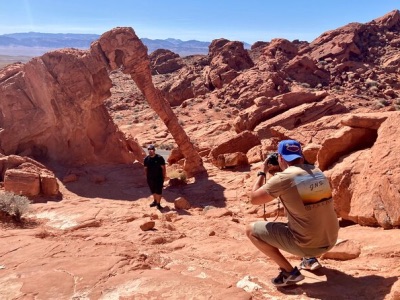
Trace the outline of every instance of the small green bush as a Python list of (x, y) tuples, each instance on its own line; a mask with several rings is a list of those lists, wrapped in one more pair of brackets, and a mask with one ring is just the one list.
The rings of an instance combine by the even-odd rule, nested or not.
[(381, 102), (383, 101), (376, 100), (374, 104), (374, 108), (376, 109), (380, 109), (385, 107), (386, 106), (385, 103)]
[(380, 103), (384, 106), (387, 106), (391, 103), (385, 99), (378, 99), (379, 103)]
[(21, 219), (22, 215), (28, 212), (29, 208), (30, 202), (28, 198), (24, 196), (16, 195), (12, 193), (8, 192), (3, 192), (5, 193), (0, 193), (0, 211), (2, 211), (9, 215), (14, 217), (15, 219), (19, 221)]

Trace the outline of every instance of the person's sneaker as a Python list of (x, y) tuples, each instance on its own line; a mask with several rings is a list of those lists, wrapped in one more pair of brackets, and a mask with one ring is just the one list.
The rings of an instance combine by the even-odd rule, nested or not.
[(163, 208), (160, 203), (158, 203), (156, 204), (157, 208), (157, 209), (162, 210), (160, 209), (164, 209)]
[(153, 207), (157, 206), (157, 202), (155, 201), (153, 201), (150, 205), (150, 207)]
[(309, 270), (313, 271), (318, 269), (322, 267), (322, 266), (319, 262), (315, 257), (311, 257), (313, 258), (303, 258), (301, 262), (299, 267), (300, 269)]
[(304, 279), (304, 277), (300, 272), (297, 267), (293, 267), (295, 268), (290, 272), (287, 272), (281, 269), (281, 271), (277, 277), (273, 279), (272, 280), (272, 284), (279, 287), (282, 286), (292, 285)]

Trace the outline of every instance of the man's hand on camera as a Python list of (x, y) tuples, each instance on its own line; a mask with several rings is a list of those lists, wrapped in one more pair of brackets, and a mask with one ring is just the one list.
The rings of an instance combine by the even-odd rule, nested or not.
[(273, 175), (277, 172), (281, 171), (279, 165), (270, 164), (269, 161), (268, 156), (267, 158), (263, 163), (263, 170), (265, 173), (269, 173)]
[(280, 172), (281, 170), (279, 166), (280, 165), (276, 165), (268, 164), (268, 168), (267, 172), (273, 175), (277, 172)]

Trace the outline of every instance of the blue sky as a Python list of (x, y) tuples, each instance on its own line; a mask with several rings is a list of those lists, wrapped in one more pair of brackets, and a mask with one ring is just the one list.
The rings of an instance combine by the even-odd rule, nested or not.
[(307, 1), (297, 0), (288, 1), (282, 0), (275, 1), (265, 0), (184, 0), (116, 0), (112, 1), (96, 0), (0, 0), (0, 34), (34, 31), (48, 33), (91, 33), (100, 34), (118, 26), (128, 26), (134, 29), (139, 38), (161, 39), (172, 38), (187, 40), (211, 41), (220, 38), (242, 41), (252, 44), (257, 41), (269, 41), (273, 38), (280, 38), (305, 40), (310, 42), (326, 31), (340, 27), (352, 22), (365, 23), (382, 16), (391, 11), (400, 8), (400, 2), (393, 0), (311, 0)]

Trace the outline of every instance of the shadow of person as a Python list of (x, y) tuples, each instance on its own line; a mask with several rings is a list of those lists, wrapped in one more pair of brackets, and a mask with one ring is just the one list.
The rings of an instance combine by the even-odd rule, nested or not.
[(302, 273), (306, 278), (297, 285), (290, 286), (283, 288), (279, 288), (279, 291), (285, 294), (293, 295), (295, 289), (301, 289), (301, 294), (305, 294), (309, 297), (315, 299), (325, 299), (323, 300), (338, 299), (372, 299), (376, 300), (383, 299), (390, 293), (392, 285), (399, 279), (395, 276), (387, 278), (377, 275), (370, 275), (355, 277), (334, 269), (323, 267), (317, 271), (311, 272), (302, 270)]
[(72, 169), (72, 173), (77, 175), (77, 180), (65, 183), (62, 183), (63, 177), (70, 171), (65, 167), (59, 167), (58, 171), (54, 172), (56, 176), (67, 190), (81, 197), (92, 198), (99, 198), (113, 200), (121, 200), (134, 201), (149, 197), (151, 194), (145, 179), (143, 165), (137, 162), (129, 164), (101, 165), (76, 167)]
[(192, 207), (203, 207), (208, 206), (221, 207), (225, 207), (226, 198), (224, 194), (225, 187), (222, 186), (213, 180), (211, 180), (206, 172), (196, 175), (195, 180), (193, 183), (188, 184), (180, 186), (165, 186), (163, 193), (163, 198), (168, 202), (174, 202), (175, 199), (179, 197), (183, 197), (188, 200)]

